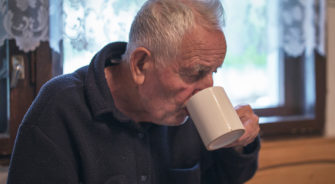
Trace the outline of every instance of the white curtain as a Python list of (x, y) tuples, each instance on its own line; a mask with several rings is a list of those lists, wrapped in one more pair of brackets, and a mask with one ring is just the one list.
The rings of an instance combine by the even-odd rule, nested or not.
[[(61, 5), (61, 1), (51, 1), (51, 4), (49, 4), (49, 0), (0, 0), (0, 46), (2, 46), (7, 39), (14, 39), (19, 49), (25, 52), (33, 51), (39, 46), (41, 41), (48, 41), (52, 42), (52, 47), (57, 51), (59, 51), (59, 41), (62, 36), (61, 30), (57, 30), (59, 22), (62, 18), (61, 13), (62, 9)], [(54, 40), (50, 40), (51, 34), (53, 39)], [(51, 20), (55, 22), (51, 22)]]
[(281, 31), (282, 38), (281, 39), (280, 46), (284, 49), (286, 53), (292, 56), (297, 56), (301, 55), (305, 50), (307, 54), (313, 53), (314, 48), (318, 50), (320, 54), (325, 54), (325, 6), (326, 2), (323, 0), (281, 0), (280, 4), (279, 15), (280, 15)]
[[(272, 106), (280, 104), (281, 89), (279, 68), (280, 64), (278, 53), (282, 50), (288, 55), (294, 57), (304, 54), (312, 54), (315, 49), (321, 54), (325, 55), (325, 8), (326, 0), (222, 0), (226, 14), (226, 26), (223, 28), (228, 42), (228, 49), (224, 67), (220, 68), (214, 76), (215, 85), (226, 87), (227, 92), (236, 104), (241, 103), (249, 103), (256, 107), (267, 106)], [(19, 49), (25, 52), (34, 51), (42, 41), (48, 41), (53, 50), (62, 54), (64, 60), (63, 67), (63, 73), (69, 73), (80, 67), (89, 63), (93, 55), (106, 44), (112, 41), (127, 41), (131, 22), (138, 10), (145, 0), (15, 0), (0, 0), (0, 47), (4, 44), (5, 40), (14, 39)]]
[[(144, 0), (134, 0), (130, 1), (118, 0), (56, 0), (0, 0), (0, 46), (4, 44), (4, 40), (9, 39), (14, 39), (18, 47), (25, 52), (32, 51), (38, 47), (41, 41), (49, 41), (51, 46), (54, 50), (59, 51), (59, 41), (64, 38), (68, 39), (74, 50), (81, 51), (85, 50), (94, 52), (110, 41), (123, 40), (127, 40), (126, 36), (130, 26), (129, 23)], [(279, 35), (279, 47), (283, 48), (289, 55), (295, 56), (300, 55), (305, 49), (308, 53), (314, 49), (318, 49), (320, 53), (324, 54), (325, 12), (325, 0), (276, 0), (278, 3), (279, 23), (281, 23)], [(239, 11), (241, 20), (248, 20), (248, 12)], [(266, 0), (251, 0), (246, 3), (256, 5)], [(246, 23), (240, 25), (239, 30), (245, 30)], [(236, 4), (247, 1), (236, 1)], [(243, 42), (248, 41), (248, 39), (240, 40)], [(248, 6), (246, 10), (253, 9)]]

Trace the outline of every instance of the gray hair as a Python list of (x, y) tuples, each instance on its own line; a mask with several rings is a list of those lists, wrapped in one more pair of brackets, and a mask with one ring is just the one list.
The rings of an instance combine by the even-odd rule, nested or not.
[(219, 0), (148, 0), (142, 7), (137, 14), (132, 24), (129, 36), (129, 42), (125, 56), (128, 61), (132, 52), (139, 47), (144, 47), (150, 51), (156, 63), (161, 66), (166, 66), (165, 60), (168, 58), (170, 60), (176, 57), (184, 35), (196, 25), (200, 25), (212, 30), (221, 30), (224, 23), (224, 13), (222, 5)]

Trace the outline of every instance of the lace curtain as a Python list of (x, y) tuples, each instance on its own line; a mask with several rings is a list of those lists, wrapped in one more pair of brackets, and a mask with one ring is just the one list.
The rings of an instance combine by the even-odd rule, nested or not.
[[(56, 1), (42, 0), (0, 0), (0, 46), (4, 45), (4, 40), (9, 39), (14, 39), (18, 47), (25, 52), (32, 51), (38, 47), (41, 41), (49, 41), (51, 46), (54, 50), (59, 51), (59, 41), (66, 37), (71, 43), (72, 49), (79, 51), (86, 50), (94, 52), (103, 45), (110, 41), (121, 40), (128, 40), (123, 35), (128, 32), (130, 25), (121, 20), (127, 19), (131, 20), (138, 8), (145, 0), (124, 1), (122, 0), (112, 0), (108, 1), (98, 0), (60, 0)], [(309, 52), (316, 49), (322, 54), (326, 53), (324, 48), (325, 8), (326, 0), (277, 0), (279, 7), (279, 22), (282, 23), (279, 35), (283, 35), (279, 40), (277, 47), (282, 47), (289, 55), (296, 56), (301, 54), (305, 50)], [(266, 0), (252, 0), (251, 2), (256, 4)], [(65, 24), (69, 24), (70, 26), (63, 27), (63, 18)], [(63, 13), (67, 9), (71, 14)], [(240, 29), (244, 29), (242, 24)]]
[(14, 39), (19, 49), (25, 52), (33, 51), (39, 46), (41, 41), (50, 41), (50, 45), (55, 51), (59, 51), (59, 40), (61, 40), (62, 33), (60, 27), (62, 18), (61, 14), (62, 10), (61, 1), (56, 1), (42, 0), (0, 0), (0, 18), (1, 22), (0, 27), (0, 46), (2, 46), (7, 39)]
[(308, 54), (317, 49), (320, 54), (325, 54), (325, 18), (326, 0), (281, 0), (279, 12), (280, 12), (281, 34), (282, 36), (280, 44), (281, 47), (284, 48), (285, 52), (292, 56), (298, 56), (302, 54), (305, 49)]

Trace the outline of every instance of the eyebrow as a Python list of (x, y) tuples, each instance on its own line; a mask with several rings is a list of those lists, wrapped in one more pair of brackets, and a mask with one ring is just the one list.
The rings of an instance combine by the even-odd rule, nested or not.
[(195, 65), (194, 65), (190, 67), (182, 67), (180, 70), (180, 74), (184, 76), (187, 75), (194, 74), (194, 72), (204, 71), (207, 72), (211, 70), (212, 68), (210, 66), (200, 65), (202, 64), (197, 64)]

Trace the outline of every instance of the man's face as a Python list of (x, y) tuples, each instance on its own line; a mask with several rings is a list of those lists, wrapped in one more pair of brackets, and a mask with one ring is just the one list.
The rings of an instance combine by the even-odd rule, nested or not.
[(188, 99), (197, 92), (213, 85), (212, 73), (222, 65), (226, 51), (226, 45), (225, 38), (222, 32), (218, 31), (208, 31), (200, 27), (185, 37), (182, 44), (180, 55), (174, 61), (165, 61), (169, 63), (166, 67), (160, 68), (157, 67), (149, 71), (146, 77), (144, 84), (140, 90), (140, 94), (142, 98), (143, 106), (149, 115), (152, 122), (164, 125), (179, 125), (184, 122), (188, 115), (185, 106)]

